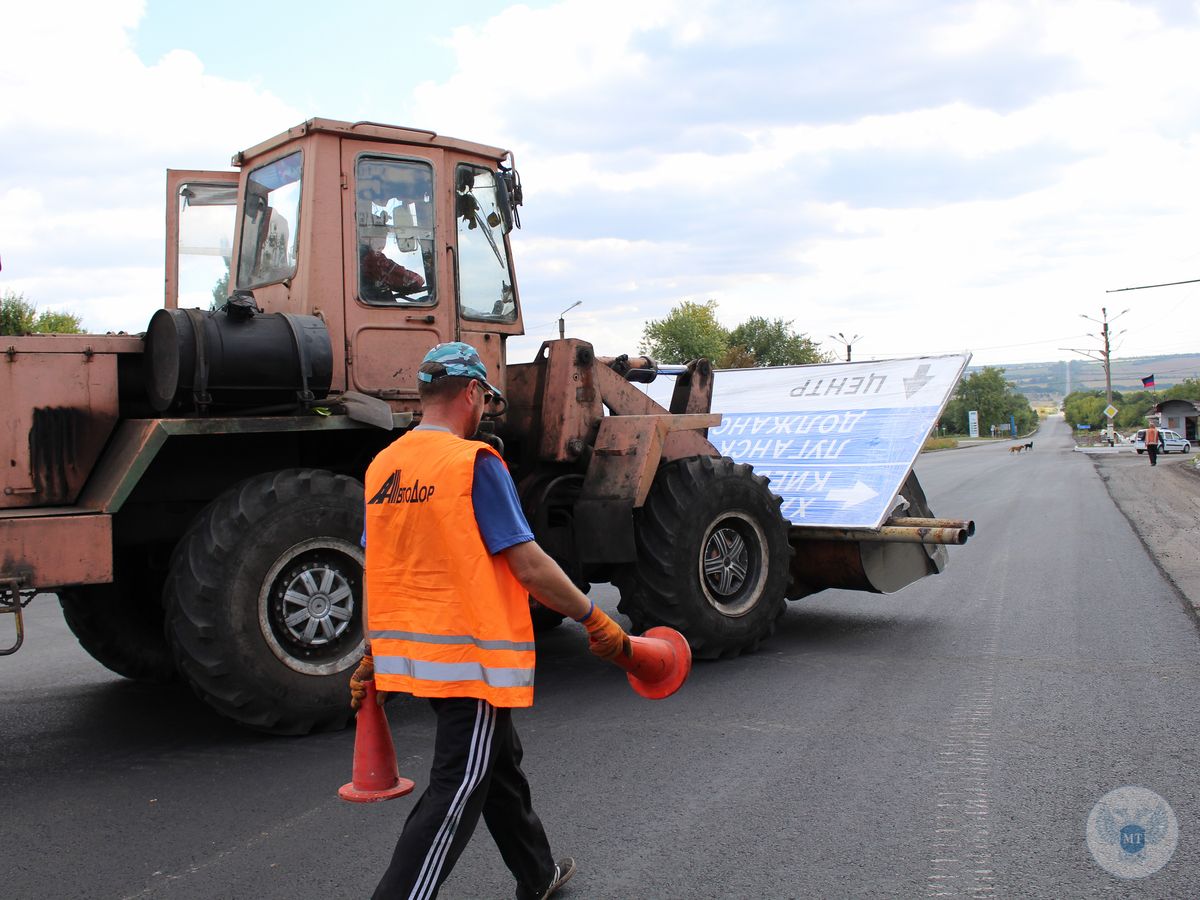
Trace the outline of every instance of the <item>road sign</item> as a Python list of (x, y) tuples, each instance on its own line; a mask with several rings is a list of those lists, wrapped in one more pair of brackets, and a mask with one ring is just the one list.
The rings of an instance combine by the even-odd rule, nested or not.
[(968, 413), (968, 422), (969, 436), (972, 438), (979, 438), (979, 432), (978, 411), (974, 410), (970, 410)]
[(1111, 404), (1109, 404), (1103, 411), (1106, 416), (1111, 419), (1117, 415), (1118, 409)]
[[(882, 361), (718, 371), (715, 376), (712, 411), (723, 414), (722, 424), (709, 430), (709, 438), (721, 454), (753, 465), (757, 473), (769, 477), (771, 490), (783, 499), (782, 512), (794, 525), (877, 528), (891, 512), (896, 497), (927, 435), (940, 415), (969, 360), (969, 354)], [(673, 380), (660, 377), (648, 391), (661, 402), (668, 403)]]

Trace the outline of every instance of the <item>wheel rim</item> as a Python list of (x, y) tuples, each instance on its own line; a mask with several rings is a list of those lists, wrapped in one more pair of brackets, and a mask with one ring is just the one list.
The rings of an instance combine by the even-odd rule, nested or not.
[(348, 669), (360, 654), (362, 631), (359, 597), (362, 593), (363, 554), (361, 547), (337, 538), (321, 537), (296, 544), (284, 551), (268, 571), (259, 597), (258, 616), (261, 631), (274, 655), (289, 668), (306, 675), (329, 675)]
[(730, 513), (713, 522), (705, 533), (699, 561), (699, 575), (706, 601), (721, 614), (731, 617), (741, 616), (752, 610), (760, 598), (765, 564), (766, 541), (760, 525), (750, 517), (741, 513)]

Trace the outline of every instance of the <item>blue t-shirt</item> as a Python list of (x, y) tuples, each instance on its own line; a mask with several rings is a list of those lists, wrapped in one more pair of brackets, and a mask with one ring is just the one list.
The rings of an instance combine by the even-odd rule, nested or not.
[[(477, 524), (489, 554), (494, 555), (511, 546), (534, 540), (534, 536), (521, 507), (512, 478), (501, 461), (491, 453), (479, 452), (476, 457), (472, 489), (472, 500)], [(365, 527), (360, 544), (366, 548)]]
[(488, 452), (480, 452), (476, 457), (472, 494), (475, 516), (484, 542), (490, 554), (494, 555), (511, 546), (533, 540), (534, 536), (523, 512), (512, 478), (499, 458)]

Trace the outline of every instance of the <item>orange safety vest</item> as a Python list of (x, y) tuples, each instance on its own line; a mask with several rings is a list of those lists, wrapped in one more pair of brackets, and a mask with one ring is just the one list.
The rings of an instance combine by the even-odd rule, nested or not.
[(421, 697), (466, 697), (482, 699), (498, 707), (527, 707), (533, 704), (535, 649), (527, 592), (513, 575), (503, 555), (490, 556), (475, 520), (472, 493), (475, 459), (480, 452), (499, 456), (490, 446), (438, 430), (415, 430), (399, 438), (374, 458), (365, 475), (367, 628), (375, 663), (375, 681), (379, 690), (404, 692)]

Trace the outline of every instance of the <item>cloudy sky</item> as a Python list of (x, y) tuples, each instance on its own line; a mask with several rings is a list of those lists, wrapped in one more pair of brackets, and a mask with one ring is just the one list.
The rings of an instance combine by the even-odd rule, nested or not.
[(636, 351), (645, 323), (683, 300), (718, 300), (720, 318), (730, 326), (753, 314), (784, 318), (840, 354), (829, 334), (858, 335), (856, 359), (973, 350), (976, 364), (1067, 358), (1061, 347), (1097, 348), (1091, 317), (1118, 314), (1117, 356), (1200, 350), (1200, 284), (1108, 295), (1106, 289), (1200, 277), (1200, 2), (834, 2), (639, 0), (379, 4), (356, 17), (325, 2), (183, 4), (156, 0), (98, 0), (32, 4), (0, 0), (0, 289), (20, 292), (40, 306), (74, 311), (90, 329), (140, 331), (162, 301), (164, 168), (224, 168), (233, 153), (313, 116), (406, 124), (513, 149), (525, 186), (524, 229), (513, 239), (528, 335), (512, 348), (515, 360), (529, 359), (564, 307), (584, 300), (568, 317), (570, 334), (591, 339), (602, 353)]

